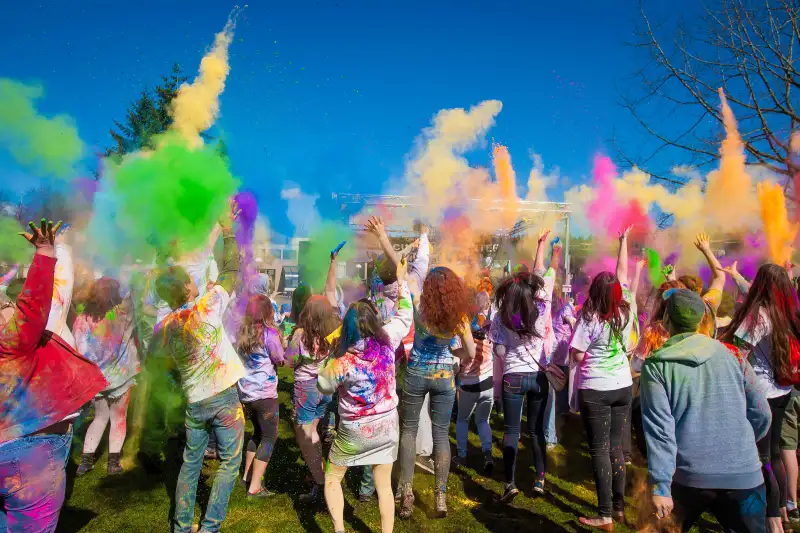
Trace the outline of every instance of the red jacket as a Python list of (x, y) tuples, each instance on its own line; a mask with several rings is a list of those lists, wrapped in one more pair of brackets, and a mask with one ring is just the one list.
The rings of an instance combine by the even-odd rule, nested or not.
[(80, 355), (58, 336), (45, 330), (53, 294), (56, 259), (35, 254), (27, 278), (17, 299), (15, 315), (6, 325), (0, 328), (0, 443), (34, 433), (62, 420), (79, 409), (106, 387), (107, 383), (98, 367)]

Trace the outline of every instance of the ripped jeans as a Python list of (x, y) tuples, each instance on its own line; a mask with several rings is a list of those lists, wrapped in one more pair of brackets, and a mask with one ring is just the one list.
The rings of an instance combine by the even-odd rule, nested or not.
[(217, 533), (225, 518), (231, 493), (236, 482), (241, 460), (245, 422), (243, 410), (238, 396), (237, 387), (233, 386), (218, 394), (207, 399), (187, 405), (185, 422), (186, 434), (186, 445), (183, 457), (183, 462), (177, 482), (174, 533), (189, 533), (192, 529), (194, 518), (197, 487), (209, 438), (211, 432), (216, 436), (220, 465), (215, 475), (206, 511), (201, 524), (202, 532)]
[(426, 371), (410, 368), (406, 370), (399, 410), (401, 421), (400, 450), (399, 458), (400, 468), (399, 482), (402, 495), (410, 492), (414, 474), (417, 432), (419, 428), (420, 416), (426, 394), (430, 394), (430, 410), (432, 423), (434, 468), (435, 474), (435, 490), (446, 493), (451, 457), (449, 438), (449, 429), (456, 393), (454, 377), (451, 369), (439, 369)]

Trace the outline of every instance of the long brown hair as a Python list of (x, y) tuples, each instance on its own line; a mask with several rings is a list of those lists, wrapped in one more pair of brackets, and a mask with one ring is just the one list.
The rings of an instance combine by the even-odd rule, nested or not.
[(337, 312), (325, 297), (318, 295), (313, 295), (307, 300), (299, 317), (298, 328), (303, 330), (303, 341), (307, 349), (315, 356), (328, 355), (333, 348), (326, 338), (342, 324)]
[(102, 277), (92, 283), (89, 289), (87, 298), (84, 304), (84, 308), (83, 313), (91, 318), (96, 322), (104, 319), (108, 312), (121, 303), (123, 299), (120, 293), (120, 283), (112, 278)]
[(454, 334), (458, 329), (464, 318), (469, 316), (471, 307), (470, 299), (463, 281), (460, 277), (447, 267), (436, 267), (430, 271), (424, 282), (420, 302), (420, 314), (423, 318), (425, 325), (431, 332), (446, 335)]
[(784, 377), (790, 375), (791, 342), (800, 340), (800, 306), (791, 281), (783, 267), (770, 263), (760, 267), (743, 304), (736, 312), (730, 325), (722, 339), (732, 344), (736, 332), (744, 324), (750, 336), (759, 326), (763, 326), (760, 311), (764, 308), (771, 324), (771, 336), (772, 352), (769, 356), (770, 362), (777, 377)]
[(260, 294), (256, 294), (249, 298), (239, 332), (237, 343), (237, 351), (240, 355), (245, 356), (258, 352), (264, 348), (264, 338), (266, 331), (274, 322), (274, 309), (271, 301), (267, 296)]

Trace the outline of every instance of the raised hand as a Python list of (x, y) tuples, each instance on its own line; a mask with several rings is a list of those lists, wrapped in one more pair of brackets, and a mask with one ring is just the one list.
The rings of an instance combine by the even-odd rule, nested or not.
[(711, 246), (710, 245), (710, 238), (708, 234), (704, 233), (700, 233), (696, 235), (694, 244), (697, 249), (702, 252), (710, 250)]
[(633, 225), (630, 225), (625, 228), (622, 231), (618, 232), (618, 236), (620, 240), (623, 240), (628, 238), (629, 234), (633, 227)]
[(223, 231), (232, 231), (234, 222), (239, 217), (241, 210), (235, 200), (232, 197), (229, 201), (229, 207), (223, 211), (218, 222)]
[(381, 217), (370, 216), (365, 225), (365, 230), (373, 234), (379, 236), (385, 233), (385, 226), (383, 221)]
[(541, 230), (540, 231), (538, 235), (538, 241), (540, 244), (544, 242), (552, 231), (549, 228), (545, 228)]
[(727, 267), (723, 267), (723, 271), (732, 276), (739, 276), (738, 267), (738, 261), (734, 261), (731, 265)]
[(31, 229), (31, 233), (20, 232), (19, 234), (27, 240), (38, 250), (45, 248), (50, 248), (54, 247), (56, 234), (62, 226), (62, 222), (60, 221), (54, 225), (52, 221), (48, 221), (42, 217), (39, 228), (32, 222), (28, 222)]
[(637, 261), (635, 266), (637, 271), (640, 271), (644, 269), (648, 264), (648, 260), (646, 258), (642, 258)]

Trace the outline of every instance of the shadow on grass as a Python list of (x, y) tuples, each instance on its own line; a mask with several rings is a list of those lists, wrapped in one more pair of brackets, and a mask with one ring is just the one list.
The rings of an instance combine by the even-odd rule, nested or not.
[(58, 525), (56, 529), (56, 533), (76, 533), (81, 531), (99, 514), (91, 510), (75, 508), (65, 505), (61, 511)]

